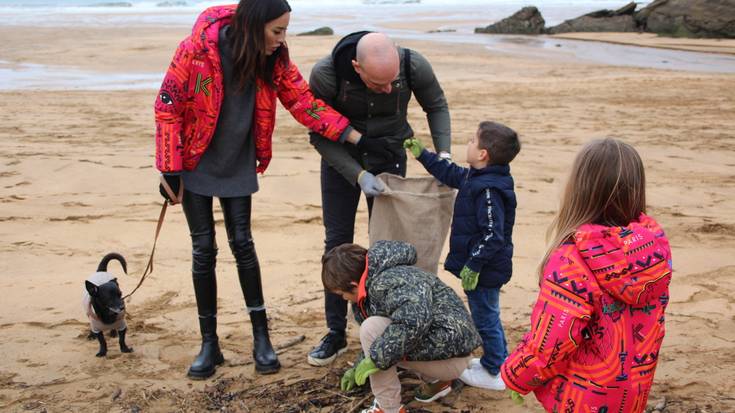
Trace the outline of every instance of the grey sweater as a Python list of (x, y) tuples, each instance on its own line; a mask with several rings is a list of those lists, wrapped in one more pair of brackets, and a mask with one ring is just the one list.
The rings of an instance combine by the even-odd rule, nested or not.
[(253, 119), (255, 100), (255, 86), (250, 82), (243, 91), (239, 91), (237, 82), (234, 77), (232, 50), (226, 35), (229, 26), (224, 26), (219, 33), (219, 52), (222, 66), (224, 95), (216, 128), (212, 140), (194, 171), (183, 171), (184, 187), (189, 191), (201, 195), (223, 197), (238, 197), (251, 195), (258, 190), (254, 141), (250, 133)]

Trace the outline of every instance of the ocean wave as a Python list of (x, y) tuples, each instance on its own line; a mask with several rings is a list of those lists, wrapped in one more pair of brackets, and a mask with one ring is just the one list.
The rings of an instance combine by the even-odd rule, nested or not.
[(421, 0), (362, 0), (362, 3), (368, 5), (378, 5), (399, 4), (417, 4), (421, 3)]
[(101, 3), (97, 3), (89, 5), (88, 7), (97, 8), (129, 8), (133, 7), (133, 4), (129, 2), (103, 2)]
[(184, 1), (166, 1), (155, 4), (158, 7), (185, 7), (189, 5)]

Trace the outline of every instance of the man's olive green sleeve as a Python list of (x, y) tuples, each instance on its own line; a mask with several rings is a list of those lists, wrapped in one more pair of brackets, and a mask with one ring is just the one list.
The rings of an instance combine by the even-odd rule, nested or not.
[(448, 105), (443, 91), (438, 81), (428, 60), (416, 51), (410, 50), (411, 56), (411, 85), (414, 96), (426, 114), (436, 153), (437, 152), (451, 152), (451, 125)]
[[(310, 142), (316, 149), (325, 161), (339, 173), (352, 183), (357, 183), (358, 176), (363, 169), (360, 165), (347, 151), (344, 145), (350, 145), (350, 143), (342, 143), (332, 141), (314, 132), (310, 132)], [(325, 57), (316, 63), (312, 69), (310, 76), (309, 83), (311, 89), (314, 96), (324, 101), (332, 107), (337, 91), (337, 77), (333, 66), (331, 57)]]

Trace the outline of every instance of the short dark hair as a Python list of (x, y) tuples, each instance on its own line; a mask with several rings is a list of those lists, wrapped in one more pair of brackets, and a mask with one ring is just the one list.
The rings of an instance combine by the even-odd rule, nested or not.
[(516, 132), (510, 128), (499, 123), (488, 121), (484, 121), (479, 124), (478, 136), (479, 136), (478, 148), (487, 150), (490, 155), (490, 164), (496, 165), (499, 164), (509, 164), (516, 156), (520, 152), (521, 146), (520, 141)]
[(322, 259), (322, 281), (325, 289), (329, 291), (340, 291), (349, 292), (353, 290), (354, 286), (352, 282), (359, 283), (361, 277), (365, 268), (367, 250), (359, 245), (355, 244), (342, 244), (325, 253)]

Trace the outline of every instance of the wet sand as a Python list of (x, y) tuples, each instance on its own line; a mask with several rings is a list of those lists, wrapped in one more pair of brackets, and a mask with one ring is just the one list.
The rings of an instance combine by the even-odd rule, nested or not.
[[(274, 344), (298, 341), (280, 354), (283, 370), (275, 376), (256, 376), (250, 363), (251, 338), (233, 260), (228, 248), (218, 207), (219, 334), (227, 361), (210, 381), (192, 382), (185, 378), (186, 369), (199, 348), (191, 275), (188, 230), (179, 207), (171, 209), (159, 240), (154, 272), (129, 303), (129, 343), (136, 352), (122, 355), (110, 338), (108, 359), (94, 358), (98, 343), (86, 339), (88, 325), (80, 307), (84, 281), (105, 253), (116, 250), (127, 257), (131, 276), (124, 276), (116, 263), (110, 264), (126, 293), (134, 287), (148, 257), (160, 205), (153, 159), (153, 103), (157, 90), (65, 91), (0, 91), (0, 204), (0, 288), (4, 293), (0, 305), (0, 411), (199, 411), (210, 408), (238, 411), (298, 411), (310, 397), (332, 397), (348, 407), (364, 399), (335, 396), (337, 377), (358, 350), (355, 326), (350, 326), (350, 352), (328, 368), (306, 367), (306, 354), (325, 332), (319, 276), (323, 237), (319, 188), (319, 157), (309, 144), (305, 130), (280, 107), (274, 145), (274, 159), (253, 202), (253, 232), (262, 268)], [(524, 147), (512, 166), (519, 200), (515, 232), (514, 276), (501, 295), (502, 319), (512, 348), (526, 329), (536, 291), (534, 271), (544, 249), (543, 234), (556, 209), (565, 174), (578, 147), (592, 137), (618, 136), (637, 146), (647, 167), (649, 212), (660, 221), (672, 242), (675, 269), (665, 337), (650, 405), (666, 397), (669, 412), (734, 412), (735, 322), (732, 316), (735, 297), (732, 253), (735, 242), (735, 135), (735, 75), (614, 66), (491, 52), (481, 45), (404, 40), (400, 43), (420, 51), (431, 61), (452, 109), (454, 160), (463, 161), (465, 142), (482, 119), (498, 120), (519, 131)], [(163, 71), (186, 29), (47, 29), (17, 27), (0, 29), (2, 59), (17, 63), (52, 64), (105, 73)], [(443, 404), (408, 405), (430, 411), (541, 412), (532, 395), (518, 408), (503, 394), (466, 387)], [(306, 77), (313, 63), (328, 52), (338, 38), (289, 38), (292, 55)], [(420, 140), (430, 143), (422, 110), (412, 103), (410, 118)], [(367, 212), (363, 203), (357, 218), (357, 242), (367, 243)], [(460, 282), (442, 270), (439, 276), (459, 292)], [(411, 160), (409, 176), (425, 173)]]
[(553, 38), (605, 42), (626, 45), (698, 52), (735, 55), (735, 39), (698, 39), (678, 38), (659, 36), (652, 33), (569, 33), (565, 34), (552, 35)]

